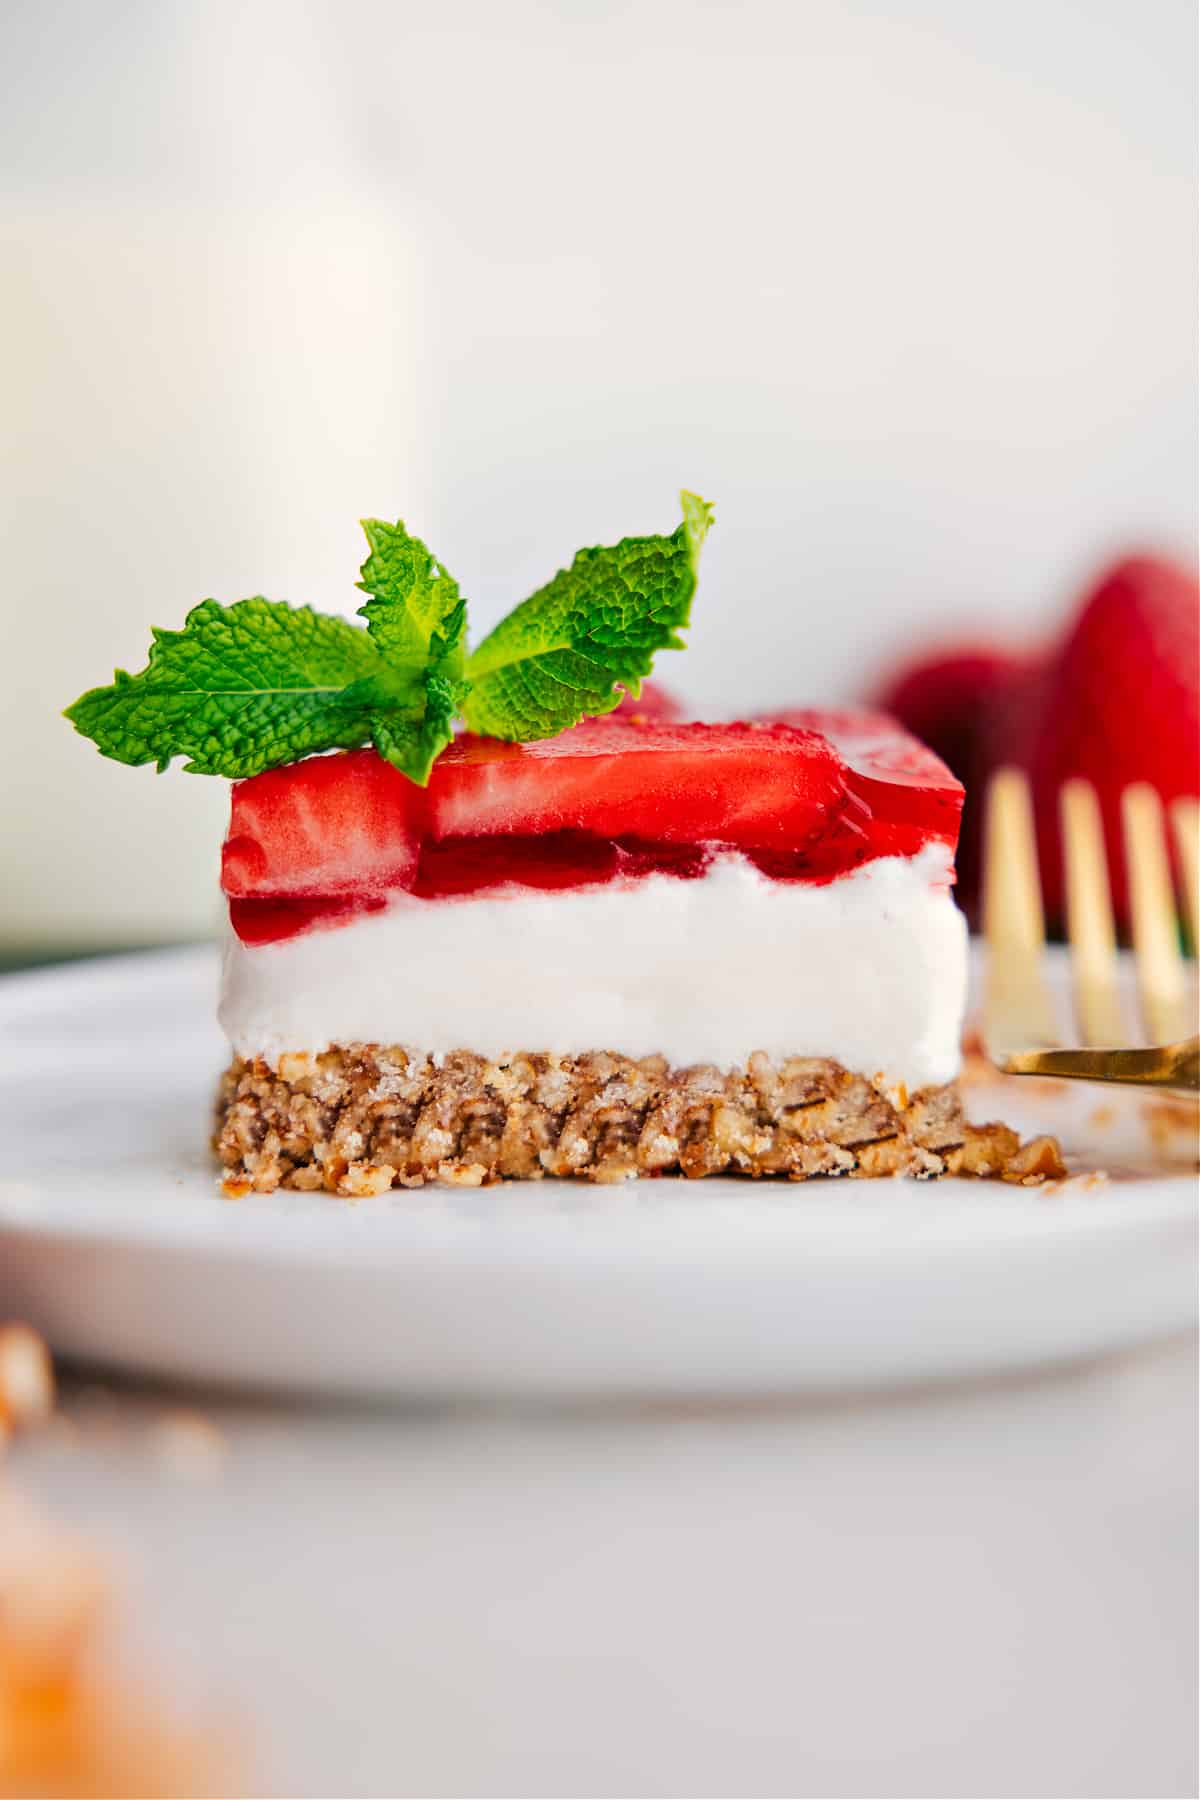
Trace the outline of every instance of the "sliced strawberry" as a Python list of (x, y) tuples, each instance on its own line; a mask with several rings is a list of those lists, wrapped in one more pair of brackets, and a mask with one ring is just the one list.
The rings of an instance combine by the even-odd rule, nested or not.
[(583, 831), (562, 831), (531, 837), (490, 836), (451, 839), (423, 845), (418, 874), (412, 890), (419, 898), (445, 898), (495, 890), (510, 885), (553, 891), (660, 873), (688, 880), (703, 873), (713, 854), (707, 847), (608, 839)]
[(340, 924), (361, 913), (382, 910), (388, 902), (383, 894), (376, 896), (350, 896), (338, 895), (295, 898), (283, 897), (229, 898), (230, 922), (241, 941), (252, 946), (285, 940), (315, 927)]
[(845, 785), (839, 758), (819, 734), (783, 726), (675, 724), (611, 718), (586, 722), (552, 740), (515, 746), (466, 736), (450, 746), (436, 765), (427, 793), (427, 834), (435, 840), (458, 836), (525, 835), (583, 829), (604, 837), (632, 836), (648, 841), (798, 848), (809, 841), (845, 804)]
[(375, 893), (407, 885), (415, 875), (419, 852), (419, 812), (423, 797), (419, 789), (371, 750), (306, 759), (234, 784), (230, 828), (222, 853), (222, 887), (232, 897)]
[(425, 898), (450, 897), (515, 884), (551, 890), (660, 873), (687, 880), (700, 874), (721, 847), (741, 850), (777, 879), (825, 880), (879, 855), (911, 853), (932, 837), (953, 845), (962, 791), (935, 758), (878, 715), (804, 714), (785, 721), (708, 725), (607, 717), (545, 742), (516, 746), (464, 735), (439, 758), (427, 789), (419, 790), (369, 750), (316, 758), (236, 784), (222, 874), (235, 928), (246, 942), (266, 942), (361, 911), (397, 889)]
[(867, 806), (870, 820), (862, 826), (873, 854), (911, 854), (929, 839), (955, 847), (963, 802), (963, 785), (935, 754), (885, 714), (870, 711), (801, 709), (766, 716), (766, 721), (821, 734), (842, 760), (847, 788)]

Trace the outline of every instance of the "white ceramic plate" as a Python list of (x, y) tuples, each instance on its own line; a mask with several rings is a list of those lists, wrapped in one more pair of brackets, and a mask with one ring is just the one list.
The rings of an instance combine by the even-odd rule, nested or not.
[(373, 1394), (739, 1394), (842, 1389), (1007, 1370), (1112, 1350), (1187, 1326), (1196, 1313), (1194, 1131), (1187, 1116), (1146, 1097), (1066, 1084), (987, 1083), (970, 1088), (971, 1111), (1060, 1135), (1079, 1174), (1051, 1192), (980, 1183), (657, 1181), (603, 1189), (545, 1181), (472, 1191), (429, 1189), (355, 1202), (295, 1193), (231, 1202), (220, 1197), (206, 1145), (212, 1085), (226, 1053), (213, 1019), (217, 955), (197, 949), (104, 960), (9, 979), (0, 985), (0, 1087), (5, 1149), (0, 1185), (0, 1314), (29, 1318), (60, 1353), (113, 1368), (206, 1382)]

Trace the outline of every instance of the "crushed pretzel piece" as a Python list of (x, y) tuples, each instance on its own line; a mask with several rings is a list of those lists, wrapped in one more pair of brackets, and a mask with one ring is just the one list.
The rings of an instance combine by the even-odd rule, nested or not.
[(1049, 1180), (1061, 1180), (1067, 1173), (1059, 1143), (1054, 1137), (1043, 1135), (1031, 1140), (1009, 1158), (1003, 1172), (1003, 1179), (1008, 1182), (1030, 1185)]

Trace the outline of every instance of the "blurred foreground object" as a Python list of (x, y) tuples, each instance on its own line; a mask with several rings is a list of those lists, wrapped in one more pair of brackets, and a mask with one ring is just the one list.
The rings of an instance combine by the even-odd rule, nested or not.
[(29, 1328), (21, 1325), (0, 1325), (0, 1444), (12, 1433), (49, 1417), (54, 1405), (54, 1377), (49, 1352), (43, 1340)]
[[(0, 1800), (195, 1800), (229, 1793), (227, 1759), (212, 1742), (165, 1725), (158, 1697), (137, 1692), (103, 1673), (109, 1586), (101, 1560), (83, 1543), (54, 1525), (0, 1480)], [(49, 1352), (40, 1338), (25, 1326), (0, 1325), (0, 1450), (11, 1432), (46, 1421), (52, 1412), (54, 1388)]]
[[(1061, 791), (1060, 814), (1064, 842), (1076, 1047), (1064, 1047), (1054, 1014), (1053, 985), (1045, 964), (1045, 939), (1029, 784), (1022, 771), (1005, 767), (992, 778), (987, 790), (983, 904), (987, 954), (983, 1033), (989, 1058), (1005, 1073), (1109, 1081), (1200, 1092), (1200, 1036), (1188, 1035), (1196, 1020), (1195, 965), (1189, 970), (1179, 949), (1163, 806), (1147, 783), (1126, 789), (1120, 802), (1128, 865), (1133, 872), (1130, 901), (1142, 1036), (1124, 1018), (1099, 806), (1092, 785), (1076, 778)], [(1182, 902), (1194, 943), (1200, 904), (1193, 890), (1200, 834), (1200, 807), (1184, 798), (1172, 803), (1171, 822), (1184, 875)]]
[(990, 775), (1003, 765), (1023, 769), (1030, 777), (1041, 880), (1048, 923), (1057, 930), (1064, 918), (1065, 894), (1058, 793), (1073, 777), (1090, 781), (1098, 798), (1117, 924), (1128, 928), (1131, 910), (1120, 802), (1123, 789), (1146, 782), (1164, 802), (1200, 794), (1200, 587), (1194, 574), (1177, 564), (1152, 556), (1130, 556), (1109, 569), (1088, 591), (1061, 638), (1040, 651), (1021, 653), (980, 645), (951, 646), (903, 669), (878, 692), (876, 701), (932, 747), (967, 785), (967, 801), (958, 867), (963, 904), (973, 913), (979, 898), (983, 790)]

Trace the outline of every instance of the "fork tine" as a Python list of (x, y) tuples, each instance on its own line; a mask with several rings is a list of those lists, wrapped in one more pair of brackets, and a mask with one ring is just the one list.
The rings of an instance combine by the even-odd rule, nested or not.
[(1168, 808), (1180, 869), (1182, 897), (1191, 949), (1194, 957), (1200, 957), (1200, 801), (1179, 797)]
[(998, 1058), (1024, 1047), (1052, 1046), (1058, 1042), (1040, 967), (1044, 943), (1044, 924), (1031, 799), (1027, 778), (1021, 771), (1009, 768), (997, 771), (989, 784), (986, 809), (984, 875), (984, 931), (988, 946), (985, 1020), (989, 1051)]
[(1117, 986), (1116, 941), (1101, 815), (1096, 790), (1087, 780), (1072, 779), (1062, 787), (1060, 802), (1068, 924), (1076, 1016), (1083, 1044), (1090, 1046), (1118, 1046), (1122, 1043), (1123, 1025)]
[(1030, 792), (1026, 775), (1016, 768), (1002, 768), (992, 777), (987, 796), (984, 889), (984, 928), (989, 944), (1015, 943), (1027, 951), (1041, 952), (1045, 932)]
[(1123, 790), (1121, 804), (1135, 956), (1143, 1024), (1150, 1043), (1167, 1044), (1185, 1036), (1189, 1026), (1184, 971), (1178, 943), (1175, 907), (1167, 855), (1162, 803), (1155, 789), (1143, 782)]

